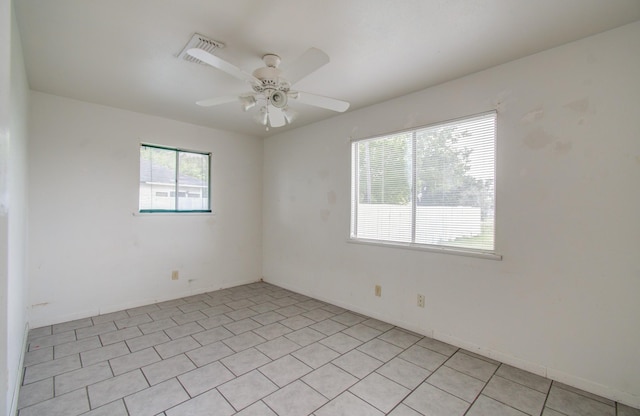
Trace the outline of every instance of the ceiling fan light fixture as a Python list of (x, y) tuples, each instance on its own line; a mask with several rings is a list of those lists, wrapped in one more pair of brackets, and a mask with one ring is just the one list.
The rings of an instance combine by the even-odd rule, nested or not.
[(257, 102), (255, 96), (251, 95), (247, 96), (240, 96), (239, 99), (241, 106), (241, 107), (245, 112), (254, 107), (255, 107)]
[(290, 124), (297, 118), (298, 114), (297, 112), (293, 110), (289, 107), (285, 107), (282, 111), (284, 116), (287, 123), (288, 124)]
[(268, 120), (268, 111), (266, 106), (264, 106), (260, 108), (260, 112), (255, 116), (255, 120), (260, 124), (264, 126), (267, 126)]
[(269, 95), (269, 100), (270, 104), (277, 108), (282, 109), (286, 107), (287, 105), (288, 97), (287, 99), (287, 95), (284, 91), (276, 90)]

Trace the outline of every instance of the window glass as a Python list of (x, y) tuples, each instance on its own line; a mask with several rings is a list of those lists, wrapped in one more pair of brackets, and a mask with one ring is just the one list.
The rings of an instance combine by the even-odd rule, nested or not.
[(210, 212), (209, 190), (210, 182), (210, 154), (189, 151), (142, 144), (140, 148), (140, 177), (139, 208), (141, 212)]

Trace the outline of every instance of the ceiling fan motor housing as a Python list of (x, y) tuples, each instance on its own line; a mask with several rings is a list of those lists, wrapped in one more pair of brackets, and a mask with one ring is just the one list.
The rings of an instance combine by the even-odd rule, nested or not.
[(254, 71), (252, 75), (261, 81), (261, 85), (254, 85), (254, 91), (264, 94), (271, 102), (274, 107), (283, 108), (287, 102), (287, 97), (286, 93), (289, 91), (290, 85), (285, 79), (281, 78), (282, 70), (279, 69), (280, 57), (274, 54), (268, 54), (263, 56), (263, 61), (266, 66), (258, 68)]

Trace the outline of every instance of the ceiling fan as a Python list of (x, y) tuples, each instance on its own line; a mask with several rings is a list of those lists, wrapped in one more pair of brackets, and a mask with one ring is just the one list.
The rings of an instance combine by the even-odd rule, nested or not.
[(304, 92), (292, 90), (291, 86), (329, 62), (329, 58), (327, 54), (316, 48), (310, 48), (284, 70), (279, 68), (281, 60), (279, 56), (274, 54), (267, 54), (262, 57), (265, 66), (257, 69), (251, 74), (228, 62), (200, 48), (192, 48), (185, 51), (188, 55), (241, 80), (248, 82), (253, 91), (236, 96), (223, 96), (199, 101), (195, 104), (206, 107), (223, 104), (239, 100), (242, 110), (247, 111), (255, 107), (259, 107), (259, 112), (256, 117), (256, 121), (268, 129), (272, 127), (280, 127), (291, 123), (297, 114), (288, 105), (290, 100), (338, 112), (344, 112), (350, 107), (348, 102), (332, 98)]

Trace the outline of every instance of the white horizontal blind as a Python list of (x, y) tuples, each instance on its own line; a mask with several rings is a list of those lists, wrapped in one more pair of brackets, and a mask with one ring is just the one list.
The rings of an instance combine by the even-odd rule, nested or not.
[(357, 162), (357, 215), (356, 219), (357, 229), (358, 238), (404, 242), (411, 242), (412, 236), (412, 173), (411, 160), (412, 148), (411, 133), (403, 133), (395, 135), (359, 141), (353, 144)]
[(352, 203), (351, 238), (413, 244), (442, 246), (494, 252), (495, 173), (495, 135), (496, 113), (492, 112), (396, 134), (353, 142)]

